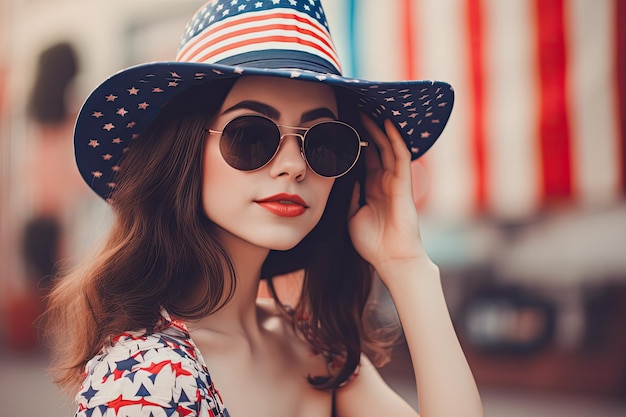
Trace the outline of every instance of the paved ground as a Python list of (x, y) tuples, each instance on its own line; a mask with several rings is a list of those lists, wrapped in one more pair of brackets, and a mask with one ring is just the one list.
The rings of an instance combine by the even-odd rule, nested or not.
[[(41, 354), (14, 354), (0, 351), (0, 417), (65, 417), (72, 416), (74, 410), (70, 400), (58, 393), (46, 374), (47, 358)], [(514, 391), (490, 389), (481, 389), (487, 417), (626, 417), (626, 402), (599, 401), (590, 399), (561, 397), (545, 394), (532, 394)], [(397, 351), (396, 362), (385, 368), (383, 373), (391, 385), (413, 405), (417, 403), (414, 391), (414, 384), (411, 380), (410, 367), (402, 351)]]

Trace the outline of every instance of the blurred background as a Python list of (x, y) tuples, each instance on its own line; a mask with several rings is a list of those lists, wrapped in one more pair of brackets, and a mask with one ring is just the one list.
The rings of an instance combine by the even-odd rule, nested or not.
[[(415, 199), (422, 215), (423, 235), (428, 251), (441, 268), (448, 302), (461, 340), (483, 395), (487, 416), (625, 416), (626, 406), (626, 0), (324, 0), (324, 4), (346, 75), (374, 79), (438, 79), (450, 82), (456, 90), (455, 110), (439, 142), (413, 166)], [(56, 391), (46, 373), (47, 351), (39, 342), (39, 330), (32, 324), (43, 308), (42, 298), (58, 265), (75, 265), (105, 231), (110, 220), (107, 207), (83, 184), (73, 163), (72, 125), (83, 98), (107, 76), (127, 66), (147, 61), (173, 59), (187, 18), (202, 4), (200, 0), (0, 0), (0, 402), (5, 416), (72, 415), (72, 403)], [(382, 373), (414, 405), (416, 401), (403, 344), (399, 346), (392, 362)]]

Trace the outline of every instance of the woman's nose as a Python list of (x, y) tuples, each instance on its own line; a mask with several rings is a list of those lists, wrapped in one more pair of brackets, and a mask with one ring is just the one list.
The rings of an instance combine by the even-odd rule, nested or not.
[(307, 170), (307, 164), (302, 154), (301, 140), (302, 141), (301, 135), (288, 133), (282, 135), (280, 146), (277, 153), (270, 164), (270, 174), (275, 177), (282, 176), (288, 176), (300, 181), (305, 178)]

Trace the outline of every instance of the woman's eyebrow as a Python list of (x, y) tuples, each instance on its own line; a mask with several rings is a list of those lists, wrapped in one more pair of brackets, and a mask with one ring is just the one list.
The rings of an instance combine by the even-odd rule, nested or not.
[[(252, 100), (244, 100), (228, 108), (221, 113), (224, 114), (237, 110), (242, 109), (250, 110), (262, 114), (271, 119), (278, 120), (281, 114), (276, 108), (267, 104)], [(330, 108), (322, 107), (324, 108), (319, 108), (308, 111), (302, 114), (301, 119), (301, 123), (305, 123), (311, 121), (323, 118), (337, 119), (337, 117)]]
[(275, 108), (269, 105), (259, 102), (251, 100), (245, 100), (234, 105), (223, 111), (222, 114), (224, 114), (240, 109), (244, 109), (251, 110), (258, 113), (262, 114), (272, 119), (277, 120), (280, 118), (280, 112)]
[(301, 123), (305, 123), (311, 121), (323, 118), (329, 118), (335, 120), (338, 118), (329, 108), (319, 108), (309, 111), (305, 112), (301, 117)]

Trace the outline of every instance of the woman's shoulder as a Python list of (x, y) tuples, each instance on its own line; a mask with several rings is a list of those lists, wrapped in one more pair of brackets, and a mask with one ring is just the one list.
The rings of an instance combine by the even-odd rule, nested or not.
[(307, 329), (306, 318), (299, 317), (297, 313), (291, 306), (278, 304), (272, 299), (258, 299), (257, 305), (262, 314), (262, 323), (266, 329), (274, 335), (277, 340), (281, 340), (284, 348), (291, 353), (289, 356), (293, 362), (293, 366), (299, 366), (306, 371), (306, 375), (313, 376), (318, 376), (325, 378), (331, 373), (335, 371), (336, 360), (336, 356), (325, 350), (319, 350), (310, 344), (305, 335)]
[(224, 408), (204, 362), (183, 324), (165, 320), (163, 324), (151, 331), (127, 332), (117, 336), (96, 356), (89, 361), (86, 367), (83, 383), (76, 398), (78, 405), (78, 416), (91, 415), (97, 409), (103, 416), (109, 408), (114, 410), (116, 416), (131, 415), (149, 415), (159, 409), (172, 412), (176, 411), (181, 415), (199, 415), (200, 410), (207, 409), (212, 410), (215, 415), (228, 415), (219, 413)]

